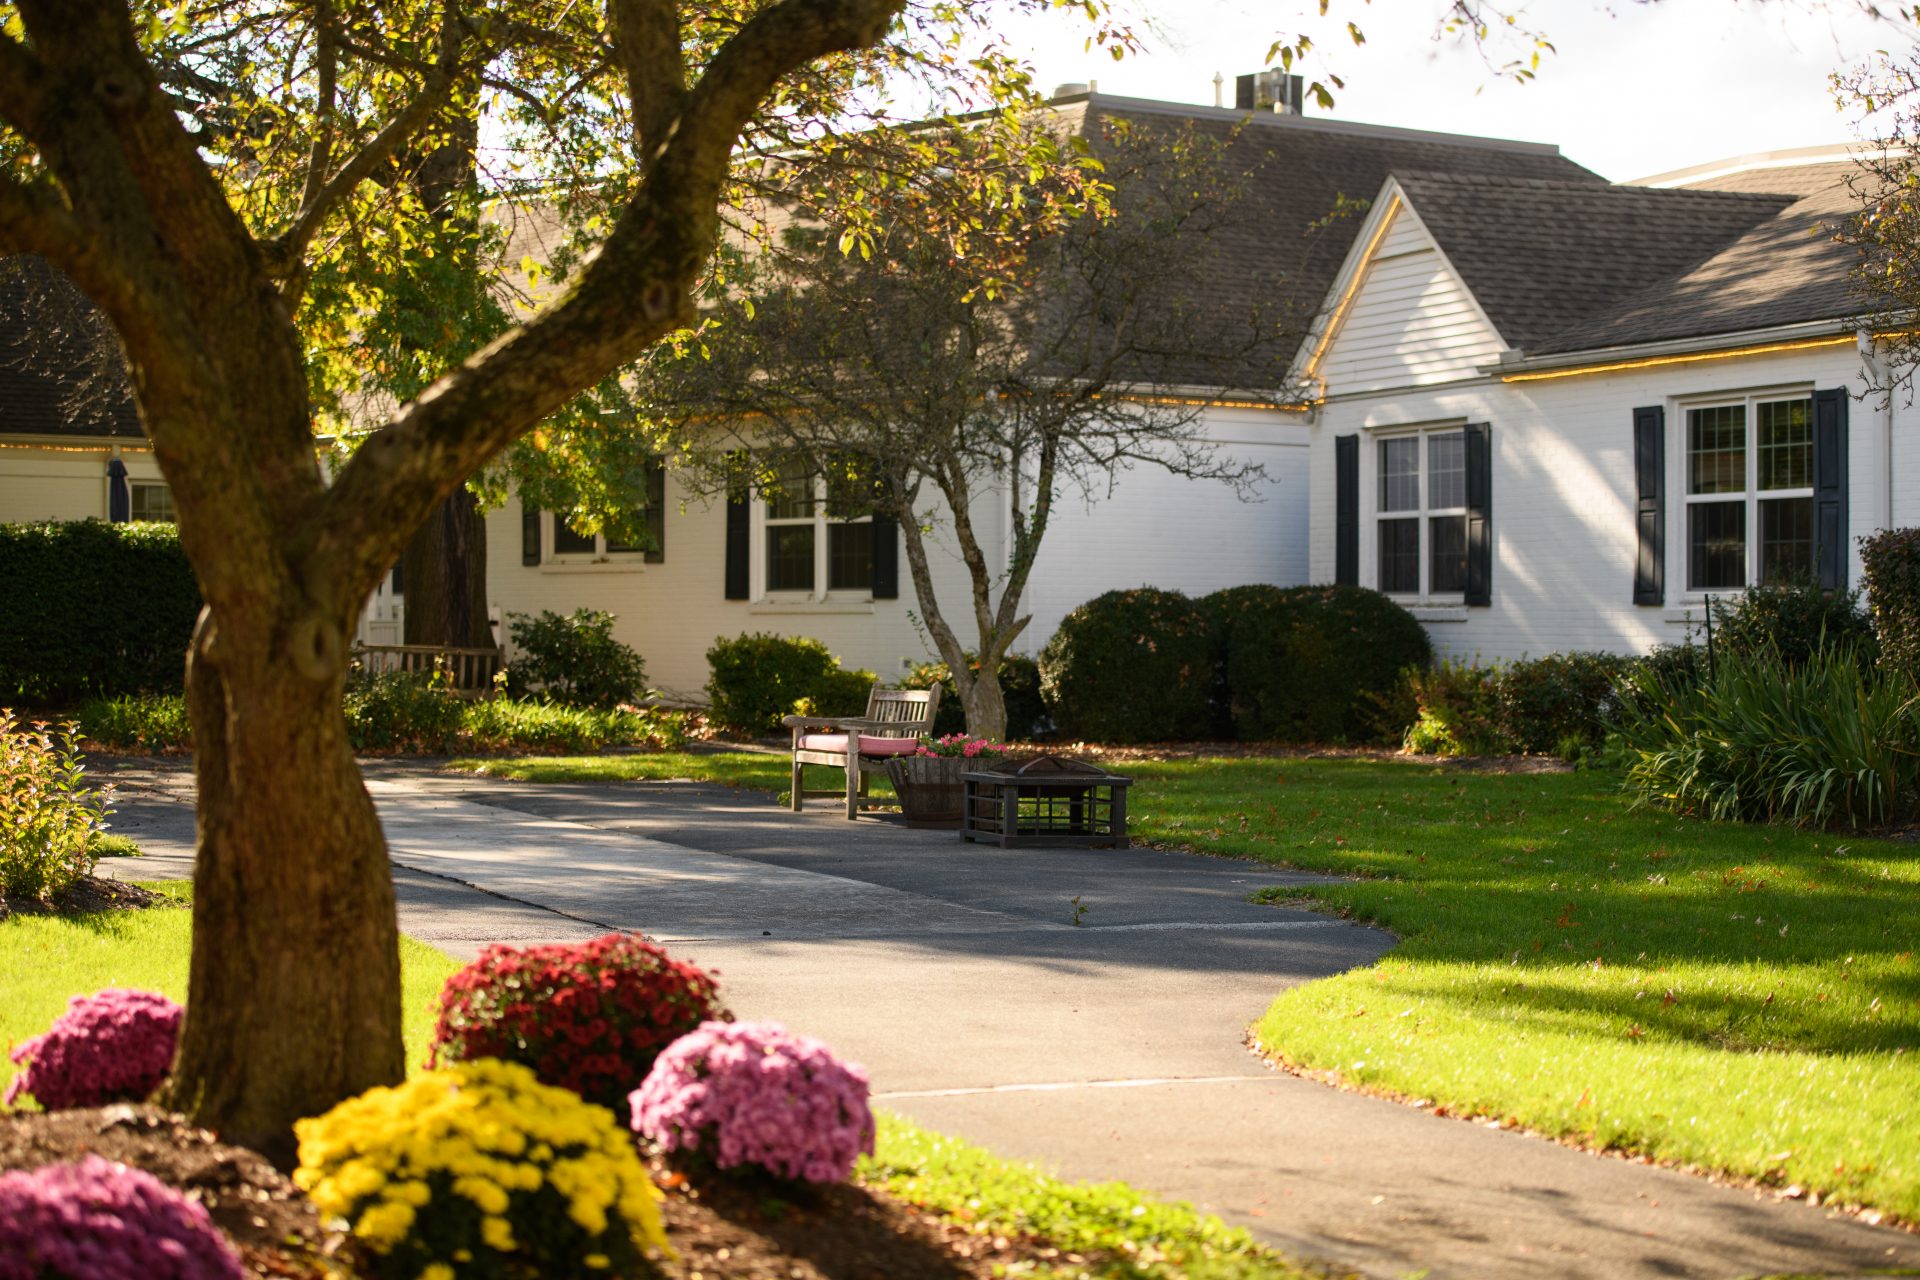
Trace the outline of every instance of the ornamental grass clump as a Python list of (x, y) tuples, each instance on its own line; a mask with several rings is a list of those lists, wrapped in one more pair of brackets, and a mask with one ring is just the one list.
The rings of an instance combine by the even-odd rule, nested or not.
[(163, 996), (140, 990), (108, 989), (91, 996), (76, 996), (45, 1033), (22, 1042), (9, 1054), (12, 1062), (23, 1065), (0, 1100), (10, 1105), (24, 1092), (49, 1111), (98, 1106), (121, 1101), (144, 1101), (158, 1088), (171, 1068), (183, 1013), (182, 1007)]
[(520, 948), (496, 944), (448, 980), (443, 990), (429, 1065), (492, 1057), (522, 1063), (547, 1084), (569, 1089), (591, 1102), (618, 1110), (635, 1080), (646, 1077), (661, 1049), (706, 1021), (730, 1018), (717, 998), (714, 978), (695, 965), (673, 959), (663, 948), (630, 934), (612, 934), (581, 944), (557, 944)]
[(653, 1255), (669, 1255), (659, 1207), (661, 1197), (611, 1112), (539, 1081), (520, 1064), (480, 1059), (418, 1075), (398, 1087), (373, 1089), (295, 1127), (301, 1161), (293, 1177), (325, 1218), (345, 1222), (363, 1251), (362, 1269), (371, 1280), (444, 1280), (472, 1276), (524, 1280), (572, 1276), (653, 1277)]
[(820, 1183), (845, 1181), (859, 1156), (872, 1154), (875, 1128), (868, 1100), (868, 1078), (862, 1067), (839, 1060), (820, 1040), (787, 1032), (775, 1023), (710, 1023), (677, 1041), (663, 1053), (642, 1085), (630, 1095), (633, 1129), (665, 1149), (703, 1152), (721, 1170), (753, 1165), (782, 1179)]
[(77, 1164), (55, 1164), (31, 1171), (0, 1174), (0, 1280), (245, 1280), (241, 1262), (204, 1207), (146, 1173), (89, 1155)]

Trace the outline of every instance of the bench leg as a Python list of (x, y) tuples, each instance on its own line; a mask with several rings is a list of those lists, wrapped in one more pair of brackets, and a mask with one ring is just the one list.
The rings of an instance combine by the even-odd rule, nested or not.
[(857, 759), (849, 758), (846, 767), (846, 802), (845, 815), (848, 820), (857, 819), (859, 798), (862, 788), (863, 775)]
[(791, 783), (790, 810), (797, 813), (802, 810), (803, 798), (803, 764), (796, 759), (791, 763)]

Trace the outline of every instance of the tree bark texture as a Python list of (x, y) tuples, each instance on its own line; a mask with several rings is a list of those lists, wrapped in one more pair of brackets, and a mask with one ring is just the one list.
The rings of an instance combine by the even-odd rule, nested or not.
[(484, 649), (493, 645), (486, 596), (486, 521), (472, 492), (464, 486), (454, 491), (413, 535), (402, 558), (404, 643)]

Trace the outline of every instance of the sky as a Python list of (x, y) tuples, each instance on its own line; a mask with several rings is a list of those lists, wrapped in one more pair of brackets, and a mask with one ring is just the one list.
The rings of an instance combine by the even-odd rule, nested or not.
[[(1441, 0), (1334, 0), (1327, 19), (1315, 17), (1312, 5), (1238, 0), (1117, 0), (1146, 49), (1117, 63), (1105, 51), (1086, 52), (1087, 21), (1065, 12), (1025, 16), (999, 33), (1029, 55), (1044, 85), (1095, 80), (1101, 93), (1212, 105), (1214, 71), (1226, 75), (1226, 101), (1231, 106), (1234, 75), (1260, 69), (1277, 33), (1315, 32), (1315, 75), (1331, 70), (1347, 81), (1330, 113), (1308, 103), (1308, 114), (1378, 124), (1556, 143), (1568, 157), (1614, 180), (1628, 180), (1751, 152), (1854, 141), (1854, 118), (1836, 108), (1828, 77), (1883, 50), (1904, 60), (1915, 52), (1914, 27), (1869, 18), (1849, 0), (1662, 0), (1605, 4), (1582, 0), (1539, 0), (1517, 13), (1554, 44), (1532, 82), (1520, 86), (1503, 79), (1473, 47), (1435, 36)], [(1344, 32), (1348, 20), (1361, 26), (1368, 43), (1356, 49)]]

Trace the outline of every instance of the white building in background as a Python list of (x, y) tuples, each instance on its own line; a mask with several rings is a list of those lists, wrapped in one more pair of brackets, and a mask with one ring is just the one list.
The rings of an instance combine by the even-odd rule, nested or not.
[(1686, 638), (1712, 596), (1804, 577), (1835, 588), (1859, 583), (1858, 538), (1878, 528), (1920, 522), (1920, 446), (1913, 408), (1866, 394), (1876, 366), (1871, 338), (1856, 334), (1846, 280), (1853, 253), (1820, 230), (1850, 212), (1852, 161), (1839, 147), (1749, 157), (1616, 187), (1401, 173), (1383, 184), (1298, 366), (1324, 388), (1313, 429), (1311, 577), (1374, 587), (1405, 603), (1426, 625), (1441, 653), (1492, 660), (1576, 649), (1634, 652)]

